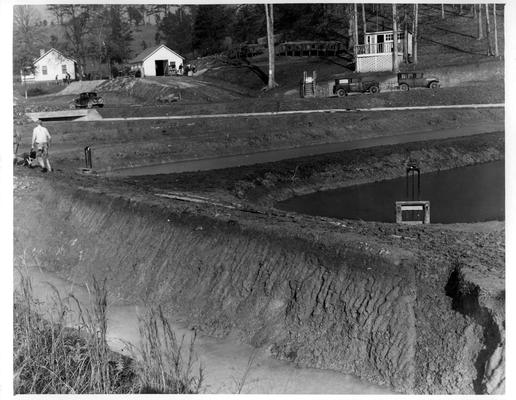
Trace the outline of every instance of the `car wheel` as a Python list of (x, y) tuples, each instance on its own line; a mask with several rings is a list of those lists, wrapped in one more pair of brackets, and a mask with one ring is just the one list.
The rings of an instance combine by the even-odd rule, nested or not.
[(90, 101), (88, 101), (87, 106), (88, 109), (91, 109), (93, 107), (93, 103)]
[(429, 88), (433, 89), (437, 89), (439, 86), (438, 82), (434, 81), (430, 83)]
[(343, 97), (347, 95), (347, 92), (343, 89), (338, 89), (337, 92), (338, 97)]
[(69, 108), (73, 110), (76, 109), (76, 105), (72, 103), (72, 104), (69, 105)]
[(369, 90), (370, 90), (370, 93), (374, 94), (379, 93), (380, 90), (378, 86), (374, 85), (375, 86), (371, 86)]
[(408, 91), (409, 89), (409, 85), (405, 83), (402, 83), (400, 86), (400, 90), (403, 91)]

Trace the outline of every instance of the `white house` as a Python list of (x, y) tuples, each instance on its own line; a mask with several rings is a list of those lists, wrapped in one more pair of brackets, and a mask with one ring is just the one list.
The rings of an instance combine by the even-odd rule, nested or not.
[(64, 55), (56, 49), (52, 48), (45, 52), (44, 49), (40, 50), (40, 57), (35, 60), (33, 64), (35, 68), (34, 73), (29, 75), (24, 75), (22, 72), (22, 80), (27, 81), (54, 81), (56, 78), (60, 80), (65, 79), (69, 73), (70, 79), (74, 80), (76, 77), (76, 62), (75, 60)]
[(184, 67), (183, 62), (186, 59), (163, 44), (146, 49), (136, 57), (129, 61), (132, 70), (141, 70), (141, 76), (162, 76), (175, 73), (173, 72), (179, 69), (180, 65)]
[[(392, 70), (394, 41), (392, 30), (388, 31), (365, 32), (365, 44), (355, 45), (356, 65), (356, 71), (359, 72), (385, 71)], [(399, 31), (397, 35), (397, 39), (398, 65), (403, 59), (403, 46), (407, 46), (407, 52), (410, 58), (412, 54), (412, 35), (409, 31), (405, 42), (404, 31)]]

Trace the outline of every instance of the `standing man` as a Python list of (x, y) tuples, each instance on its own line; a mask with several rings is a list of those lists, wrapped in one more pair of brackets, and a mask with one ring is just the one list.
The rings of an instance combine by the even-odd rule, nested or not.
[(36, 157), (40, 166), (42, 167), (42, 172), (51, 171), (51, 167), (48, 158), (48, 150), (51, 139), (51, 137), (47, 129), (42, 126), (42, 121), (38, 119), (37, 124), (33, 131), (32, 142), (32, 149), (37, 149)]
[(17, 151), (18, 153), (19, 146), (21, 142), (21, 130), (19, 126), (18, 125), (14, 125), (13, 136), (13, 151), (14, 157), (16, 160)]

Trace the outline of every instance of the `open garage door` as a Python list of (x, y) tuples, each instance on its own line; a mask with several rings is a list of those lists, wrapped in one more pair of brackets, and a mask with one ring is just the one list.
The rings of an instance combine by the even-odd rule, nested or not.
[(168, 61), (166, 60), (155, 60), (155, 66), (156, 76), (165, 76), (166, 74)]

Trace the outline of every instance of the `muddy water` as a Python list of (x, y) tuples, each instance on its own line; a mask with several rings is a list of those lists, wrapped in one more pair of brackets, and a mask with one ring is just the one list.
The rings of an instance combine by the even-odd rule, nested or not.
[[(256, 349), (251, 346), (240, 343), (234, 338), (229, 337), (222, 339), (202, 335), (197, 337), (196, 348), (199, 362), (203, 365), (205, 376), (204, 393), (237, 393), (240, 386), (242, 393), (283, 394), (393, 394), (388, 388), (364, 382), (355, 377), (331, 371), (297, 367), (291, 363), (276, 360), (269, 357), (265, 349)], [(137, 344), (140, 338), (138, 330), (138, 314), (142, 311), (141, 307), (126, 304), (116, 301), (111, 301), (108, 308), (108, 342), (112, 349), (129, 355), (127, 343)], [(34, 294), (41, 301), (44, 309), (49, 310), (54, 302), (54, 291), (51, 286), (57, 289), (63, 298), (72, 293), (84, 305), (89, 304), (89, 294), (86, 288), (66, 281), (49, 272), (34, 267), (26, 270), (31, 278)], [(172, 316), (169, 320), (178, 338), (184, 335), (188, 343), (193, 332)], [(19, 273), (15, 272), (15, 288), (18, 282)], [(243, 378), (247, 370), (247, 376)]]
[[(439, 223), (480, 222), (505, 219), (504, 160), (483, 164), (421, 175), (421, 193), (420, 200), (430, 200), (431, 223)], [(313, 215), (351, 219), (358, 219), (370, 221), (395, 222), (395, 201), (411, 199), (406, 197), (406, 178), (397, 179), (310, 194), (291, 198), (277, 204), (280, 209)]]

